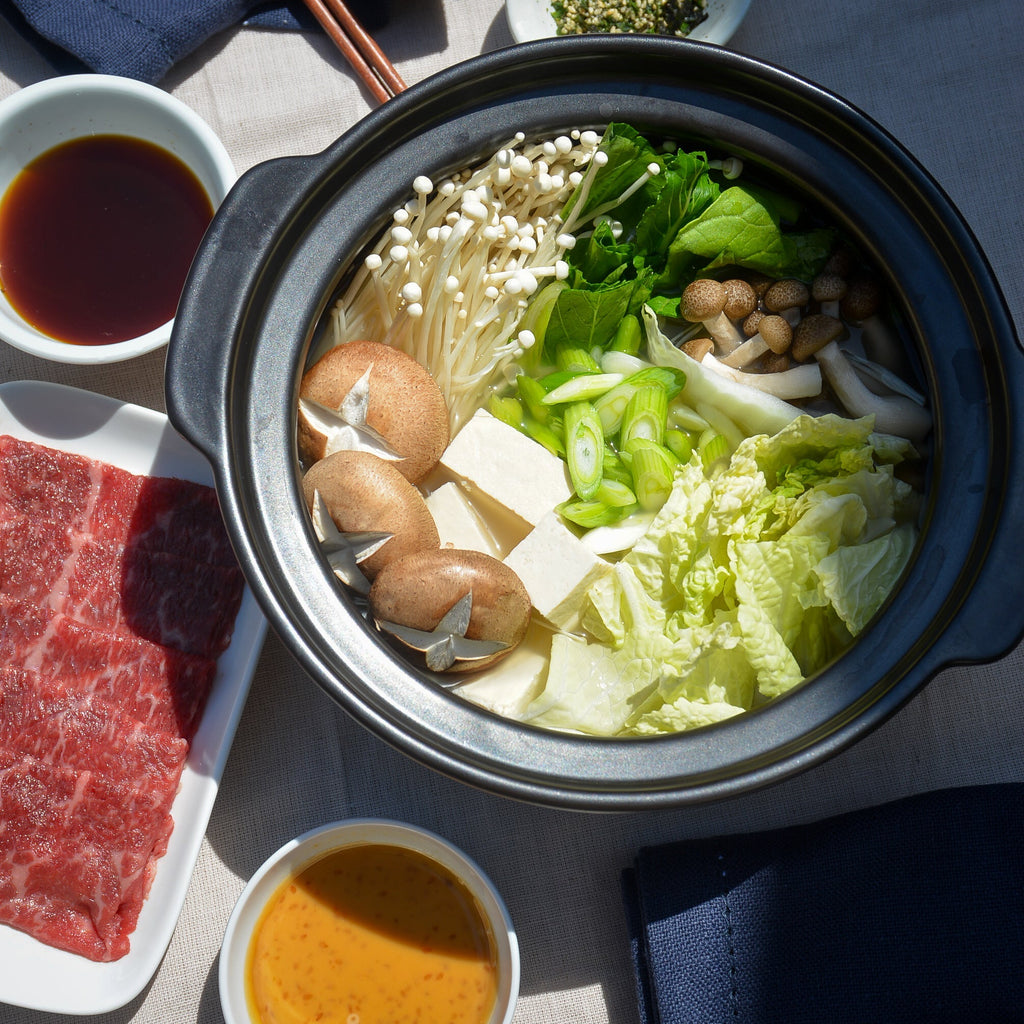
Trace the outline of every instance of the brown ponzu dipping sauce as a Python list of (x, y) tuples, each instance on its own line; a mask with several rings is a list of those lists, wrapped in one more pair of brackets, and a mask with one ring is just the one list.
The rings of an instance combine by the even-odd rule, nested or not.
[(211, 201), (192, 171), (174, 155), (154, 144), (119, 135), (97, 135), (68, 141), (38, 156), (16, 177), (0, 203), (0, 287), (16, 312), (36, 329), (59, 340), (78, 345), (110, 344), (143, 335), (173, 318), (187, 272), (213, 212)]

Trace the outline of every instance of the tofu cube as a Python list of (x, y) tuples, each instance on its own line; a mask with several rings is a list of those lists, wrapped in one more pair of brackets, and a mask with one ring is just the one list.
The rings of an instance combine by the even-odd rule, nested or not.
[(492, 666), (476, 675), (469, 675), (459, 687), (459, 695), (478, 705), (503, 716), (518, 718), (543, 688), (550, 660), (552, 631), (534, 615), (523, 640), (516, 649)]
[(441, 546), (482, 552), (499, 559), (502, 553), (495, 539), (471, 504), (463, 486), (454, 482), (446, 482), (426, 496), (426, 503), (437, 525)]
[(558, 629), (571, 630), (579, 626), (579, 604), (588, 588), (611, 571), (611, 565), (592, 551), (564, 525), (557, 513), (549, 512), (526, 537), (503, 561), (515, 571), (528, 591), (534, 608), (545, 620)]
[(483, 410), (479, 410), (459, 431), (440, 459), (440, 463), (449, 473), (516, 515), (530, 526), (534, 526), (558, 504), (569, 499), (573, 493), (564, 462), (535, 441)]

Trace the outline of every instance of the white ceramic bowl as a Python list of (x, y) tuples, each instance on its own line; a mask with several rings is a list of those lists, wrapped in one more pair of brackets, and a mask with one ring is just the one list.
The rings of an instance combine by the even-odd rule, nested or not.
[(220, 953), (219, 984), (221, 1003), (226, 1024), (252, 1024), (247, 1007), (245, 979), (246, 955), (253, 930), (267, 902), (281, 884), (327, 854), (348, 846), (374, 844), (401, 847), (419, 852), (447, 869), (463, 882), (474, 897), (489, 923), (496, 947), (498, 966), (498, 991), (496, 1003), (488, 1024), (511, 1024), (518, 995), (520, 972), (518, 941), (509, 913), (498, 891), (479, 867), (466, 855), (446, 840), (424, 828), (386, 819), (353, 818), (320, 827), (304, 834), (284, 845), (263, 864), (246, 885), (228, 921)]
[[(82, 136), (113, 134), (134, 137), (160, 146), (181, 160), (197, 176), (216, 210), (237, 177), (227, 150), (212, 130), (190, 107), (158, 88), (125, 77), (83, 73), (35, 82), (0, 102), (0, 197), (27, 163), (55, 146)], [(73, 345), (51, 338), (24, 321), (0, 291), (0, 337), (10, 345), (37, 356), (59, 362), (85, 364), (109, 363), (137, 357), (165, 345), (170, 337), (172, 320), (139, 337), (106, 345)]]
[[(551, 12), (552, 0), (506, 0), (506, 13), (513, 38), (519, 43), (553, 36), (557, 34), (556, 23)], [(688, 39), (721, 45), (727, 42), (746, 15), (751, 0), (707, 0), (706, 6), (707, 18), (687, 35)]]

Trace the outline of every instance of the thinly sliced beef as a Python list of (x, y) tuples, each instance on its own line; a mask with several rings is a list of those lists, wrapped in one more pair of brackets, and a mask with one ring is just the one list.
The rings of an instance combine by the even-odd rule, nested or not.
[(141, 550), (168, 552), (211, 564), (233, 567), (237, 565), (213, 488), (179, 478), (140, 476), (108, 464), (4, 435), (0, 437), (0, 505), (15, 513), (57, 521), (98, 540), (133, 546)]
[(156, 859), (164, 854), (173, 824), (170, 814), (173, 792), (155, 795), (147, 782), (59, 764), (0, 750), (0, 920), (30, 933), (55, 946), (101, 962), (118, 959), (129, 951), (129, 939), (154, 876)]
[(184, 653), (138, 638), (126, 637), (82, 625), (64, 615), (0, 596), (0, 663), (20, 667), (46, 679), (59, 679), (82, 692), (92, 693), (129, 710), (137, 718), (158, 720), (161, 728), (191, 740), (198, 725), (216, 673), (215, 660)]
[(152, 793), (162, 801), (161, 793), (176, 791), (188, 751), (188, 741), (173, 733), (165, 731), (157, 718), (142, 721), (105, 698), (94, 693), (78, 691), (62, 680), (46, 679), (22, 670), (0, 670), (0, 748), (15, 754), (30, 756), (80, 769), (103, 772), (112, 777), (129, 777), (151, 785)]
[(171, 812), (189, 750), (215, 680), (218, 656), (228, 645), (244, 587), (212, 489), (182, 480), (137, 476), (108, 464), (0, 435), (0, 920), (46, 943), (98, 961), (117, 960), (129, 951), (130, 937), (173, 828)]
[(242, 596), (243, 582), (239, 568), (205, 564), (173, 554), (102, 542), (56, 522), (0, 512), (0, 591), (12, 598), (41, 605), (86, 625), (146, 639), (183, 651), (214, 657), (227, 648)]

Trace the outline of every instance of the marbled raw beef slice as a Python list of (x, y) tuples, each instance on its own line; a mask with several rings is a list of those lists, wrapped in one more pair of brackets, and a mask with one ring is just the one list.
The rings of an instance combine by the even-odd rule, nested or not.
[(216, 663), (213, 659), (183, 653), (142, 639), (122, 636), (84, 626), (63, 615), (0, 596), (0, 663), (28, 670), (46, 678), (58, 679), (81, 691), (95, 693), (143, 720), (158, 719), (161, 728), (191, 740), (199, 723), (215, 677)]
[(172, 825), (170, 808), (173, 792), (157, 800), (150, 788), (140, 788), (130, 781), (0, 750), (0, 921), (20, 929), (47, 943), (97, 961), (113, 961), (125, 955), (154, 874), (156, 859), (165, 852)]
[(150, 552), (99, 541), (56, 522), (13, 515), (0, 520), (0, 594), (49, 608), (85, 625), (142, 638), (190, 653), (216, 657), (228, 647), (244, 584), (238, 567), (208, 565), (158, 551)]

